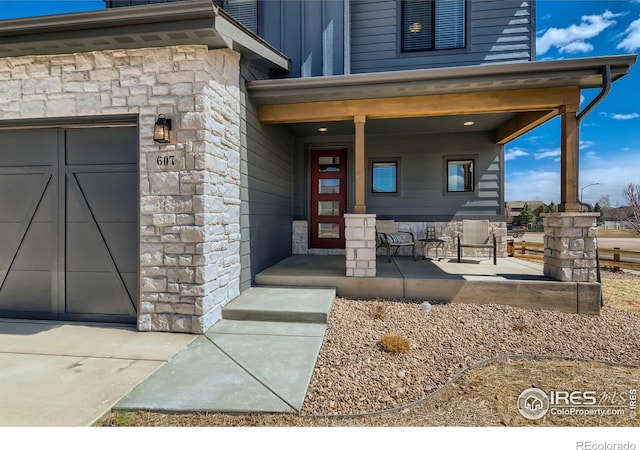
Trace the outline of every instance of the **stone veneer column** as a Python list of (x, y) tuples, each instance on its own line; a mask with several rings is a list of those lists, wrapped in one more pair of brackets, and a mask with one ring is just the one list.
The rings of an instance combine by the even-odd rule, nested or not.
[(597, 282), (597, 263), (596, 259), (597, 237), (596, 219), (599, 213), (560, 212), (543, 214), (545, 252), (544, 257), (544, 275), (560, 281), (575, 282)]
[(375, 231), (376, 219), (376, 214), (345, 214), (345, 238), (346, 260), (346, 277), (376, 277), (376, 235)]

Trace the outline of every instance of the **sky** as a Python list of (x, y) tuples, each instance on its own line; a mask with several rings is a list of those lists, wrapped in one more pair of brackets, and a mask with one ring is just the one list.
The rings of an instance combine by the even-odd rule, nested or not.
[[(580, 165), (579, 186), (583, 201), (593, 203), (608, 195), (612, 207), (625, 204), (622, 192), (626, 184), (640, 181), (640, 61), (631, 68), (631, 73), (614, 83), (610, 93), (582, 122), (580, 128)], [(640, 0), (621, 1), (575, 0), (537, 0), (537, 61), (638, 53), (640, 47)], [(506, 185), (505, 201), (543, 200), (547, 203), (560, 201), (560, 120), (557, 118), (505, 146)], [(103, 0), (0, 0), (0, 19), (13, 18), (101, 9), (105, 8)], [(583, 108), (598, 94), (599, 89), (583, 90)]]
[[(584, 201), (593, 204), (608, 195), (612, 206), (625, 205), (622, 193), (624, 186), (631, 182), (640, 183), (640, 60), (632, 68), (628, 75), (614, 83), (608, 96), (583, 119), (580, 128), (580, 156), (579, 187)], [(537, 5), (537, 61), (639, 53), (640, 45), (640, 0), (629, 1), (561, 0), (538, 0)], [(560, 119), (557, 118), (505, 146), (506, 186), (506, 200), (537, 200), (558, 202), (560, 193)], [(582, 109), (599, 93), (599, 89), (583, 90)]]

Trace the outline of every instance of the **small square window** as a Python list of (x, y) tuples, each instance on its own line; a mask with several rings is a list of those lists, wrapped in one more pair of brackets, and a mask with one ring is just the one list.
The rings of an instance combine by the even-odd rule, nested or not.
[(467, 160), (447, 160), (447, 192), (472, 192), (474, 189), (474, 162), (471, 158)]
[(398, 163), (394, 161), (390, 162), (372, 162), (372, 193), (398, 193), (397, 184)]

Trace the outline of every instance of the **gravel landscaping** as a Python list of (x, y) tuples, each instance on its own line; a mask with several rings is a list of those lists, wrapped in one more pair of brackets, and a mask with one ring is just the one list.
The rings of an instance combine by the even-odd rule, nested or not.
[[(640, 313), (604, 306), (600, 316), (592, 316), (543, 311), (533, 311), (497, 305), (465, 305), (461, 304), (433, 305), (431, 312), (425, 312), (421, 303), (385, 300), (370, 301), (336, 298), (323, 345), (315, 368), (303, 407), (302, 415), (361, 414), (402, 407), (427, 396), (443, 385), (457, 372), (481, 360), (507, 354), (522, 355), (549, 355), (634, 365), (640, 365)], [(384, 334), (398, 335), (408, 339), (411, 349), (409, 353), (390, 353), (381, 348), (379, 341)]]

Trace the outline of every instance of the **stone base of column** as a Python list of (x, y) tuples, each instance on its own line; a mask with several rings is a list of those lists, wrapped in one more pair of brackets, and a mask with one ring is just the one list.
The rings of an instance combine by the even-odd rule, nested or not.
[(346, 261), (346, 277), (376, 277), (376, 236), (375, 232), (376, 218), (376, 214), (345, 214), (345, 239)]
[(544, 275), (557, 280), (569, 282), (597, 282), (597, 262), (596, 258), (597, 240), (597, 232), (596, 219), (600, 213), (559, 212), (543, 214), (544, 234)]

